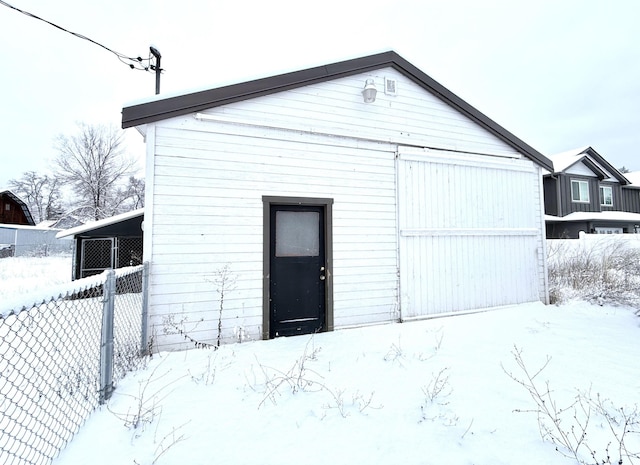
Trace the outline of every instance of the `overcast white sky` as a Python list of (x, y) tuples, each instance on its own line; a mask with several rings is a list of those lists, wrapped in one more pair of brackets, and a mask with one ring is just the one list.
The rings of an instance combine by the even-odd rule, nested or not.
[[(392, 49), (491, 118), (547, 156), (589, 144), (615, 166), (640, 170), (640, 31), (640, 3), (635, 0), (482, 0), (326, 0), (313, 2), (300, 0), (116, 0), (88, 2), (81, 0), (5, 0), (12, 5), (88, 37), (126, 55), (147, 57), (152, 43), (162, 54), (162, 92), (174, 93), (242, 81)], [(30, 170), (45, 172), (56, 153), (52, 145), (57, 134), (72, 134), (78, 121), (119, 126), (123, 104), (154, 95), (154, 74), (129, 69), (106, 50), (0, 5), (0, 145), (1, 149), (0, 186)], [(142, 160), (144, 145), (135, 129), (126, 130), (129, 153)]]

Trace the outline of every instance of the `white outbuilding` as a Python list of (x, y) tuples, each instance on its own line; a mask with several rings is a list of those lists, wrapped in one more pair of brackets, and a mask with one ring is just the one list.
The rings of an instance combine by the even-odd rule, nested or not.
[(161, 97), (123, 108), (123, 128), (136, 127), (145, 137), (147, 149), (144, 260), (149, 262), (149, 334), (161, 350), (184, 348), (185, 344), (268, 338), (461, 313), (548, 299), (541, 169), (552, 170), (551, 161), (392, 51), (303, 70), (168, 98)]

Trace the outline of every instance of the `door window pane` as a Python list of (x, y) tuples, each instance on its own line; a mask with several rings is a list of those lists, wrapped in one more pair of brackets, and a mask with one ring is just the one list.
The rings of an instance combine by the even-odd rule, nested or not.
[(319, 256), (319, 212), (276, 211), (276, 218), (275, 245), (275, 256), (280, 257), (303, 256)]

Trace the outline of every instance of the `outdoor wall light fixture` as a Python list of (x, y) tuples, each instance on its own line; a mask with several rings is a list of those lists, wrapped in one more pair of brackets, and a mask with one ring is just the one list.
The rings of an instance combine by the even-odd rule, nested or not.
[(365, 86), (362, 92), (363, 98), (365, 103), (371, 103), (375, 102), (377, 91), (375, 84), (373, 79), (366, 79)]

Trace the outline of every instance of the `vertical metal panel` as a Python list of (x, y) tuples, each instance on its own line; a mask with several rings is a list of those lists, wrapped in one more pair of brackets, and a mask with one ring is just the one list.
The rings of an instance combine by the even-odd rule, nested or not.
[(538, 300), (540, 296), (538, 269), (539, 265), (540, 215), (538, 174), (529, 161), (516, 160), (508, 164), (484, 164), (476, 157), (460, 158), (452, 162), (445, 157), (428, 157), (423, 160), (401, 156), (398, 165), (400, 251), (401, 309), (403, 319), (506, 305)]
[(622, 193), (622, 210), (635, 213), (640, 213), (640, 189), (636, 189), (624, 188), (626, 189), (621, 189)]

